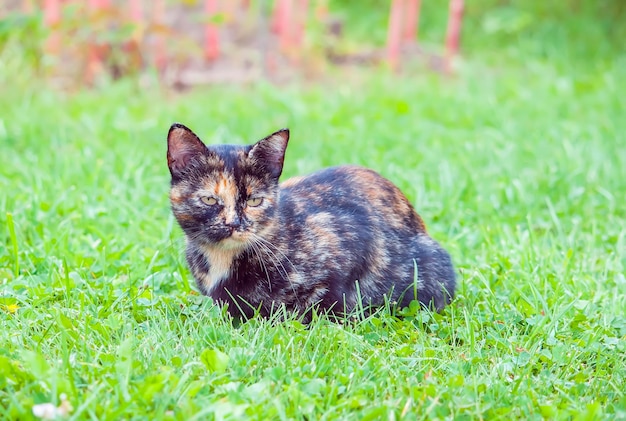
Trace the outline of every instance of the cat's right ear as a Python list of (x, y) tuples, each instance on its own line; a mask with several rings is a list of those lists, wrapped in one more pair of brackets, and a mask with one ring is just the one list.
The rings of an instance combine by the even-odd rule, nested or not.
[(208, 149), (195, 133), (182, 124), (174, 123), (169, 130), (167, 139), (168, 141), (167, 158), (168, 166), (173, 177), (178, 177), (192, 159), (196, 157), (207, 153)]
[(289, 138), (289, 129), (282, 129), (264, 138), (252, 146), (249, 152), (249, 156), (255, 163), (272, 176), (278, 179), (282, 172), (285, 153)]

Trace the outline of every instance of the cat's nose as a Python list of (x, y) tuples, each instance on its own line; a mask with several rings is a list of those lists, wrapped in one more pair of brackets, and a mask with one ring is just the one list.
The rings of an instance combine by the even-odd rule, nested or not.
[(232, 220), (228, 221), (225, 221), (225, 225), (231, 230), (231, 232), (240, 228), (242, 224), (241, 218), (237, 216), (234, 216)]
[(229, 224), (225, 224), (226, 228), (232, 233), (234, 231), (238, 230), (241, 226), (241, 224), (227, 223)]

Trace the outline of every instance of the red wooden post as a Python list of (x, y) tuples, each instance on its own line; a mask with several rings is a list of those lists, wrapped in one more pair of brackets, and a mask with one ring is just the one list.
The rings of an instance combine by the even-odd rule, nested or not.
[(464, 6), (464, 0), (450, 0), (449, 9), (448, 25), (446, 35), (445, 45), (446, 51), (446, 71), (451, 71), (452, 61), (453, 57), (458, 54), (461, 28)]
[(282, 51), (289, 51), (296, 47), (300, 47), (303, 43), (307, 17), (308, 16), (309, 0), (276, 0), (272, 15), (271, 29), (279, 36), (279, 44)]
[(293, 0), (282, 0), (281, 13), (279, 17), (280, 20), (278, 25), (279, 29), (280, 47), (284, 52), (290, 50), (293, 44), (292, 34), (293, 12), (294, 11), (293, 4)]
[(142, 23), (143, 17), (143, 15), (142, 0), (130, 0), (130, 13), (131, 19), (134, 23), (138, 25)]
[(419, 22), (419, 17), (421, 2), (420, 0), (408, 0), (406, 7), (406, 12), (404, 16), (404, 22), (403, 41), (408, 42), (412, 42), (416, 41), (417, 33), (417, 29)]
[[(219, 34), (217, 25), (213, 22), (208, 22), (205, 27), (205, 57), (209, 60), (214, 60), (218, 58), (220, 52), (219, 47)], [(219, 11), (218, 0), (205, 0), (205, 12), (208, 18), (213, 18)]]
[(396, 70), (399, 64), (402, 28), (402, 24), (404, 0), (392, 0), (388, 27), (387, 46), (387, 62), (392, 70)]
[[(166, 45), (164, 37), (162, 31), (158, 31), (155, 39), (154, 50), (154, 58), (157, 69), (162, 70), (164, 69), (167, 62)], [(162, 25), (164, 20), (165, 10), (165, 0), (154, 0), (153, 19), (153, 23), (156, 25)]]
[(273, 11), (272, 15), (271, 30), (277, 34), (281, 34), (285, 31), (288, 26), (287, 17), (288, 8), (288, 4), (289, 0), (276, 0)]
[(44, 8), (44, 23), (50, 28), (51, 32), (46, 44), (46, 50), (52, 54), (57, 54), (60, 49), (60, 35), (56, 26), (61, 22), (61, 0), (44, 0), (43, 6)]

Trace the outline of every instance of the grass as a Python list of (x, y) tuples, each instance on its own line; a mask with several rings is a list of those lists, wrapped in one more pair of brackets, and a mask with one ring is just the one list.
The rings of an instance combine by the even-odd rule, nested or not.
[[(43, 86), (6, 60), (0, 69), (1, 97), (0, 118), (0, 419), (30, 419), (33, 405), (48, 402), (58, 405), (64, 393), (73, 408), (68, 419), (513, 419), (626, 419), (626, 206), (626, 104), (623, 61), (617, 58), (588, 72), (571, 72), (539, 62), (493, 70), (473, 63), (455, 80), (426, 75), (402, 79), (373, 74), (353, 83), (338, 82), (331, 88), (263, 85), (204, 89), (178, 96), (123, 81), (100, 90), (64, 95)], [(399, 185), (424, 217), (432, 235), (450, 250), (460, 271), (457, 299), (440, 315), (408, 309), (399, 318), (385, 312), (341, 326), (320, 317), (307, 328), (295, 321), (279, 323), (258, 319), (236, 325), (196, 292), (182, 254), (183, 240), (167, 207), (168, 172), (165, 160), (165, 134), (173, 121), (184, 122), (210, 142), (249, 143), (281, 127), (291, 127), (292, 139), (286, 160), (285, 177), (307, 173), (331, 164), (356, 163), (376, 169)]]

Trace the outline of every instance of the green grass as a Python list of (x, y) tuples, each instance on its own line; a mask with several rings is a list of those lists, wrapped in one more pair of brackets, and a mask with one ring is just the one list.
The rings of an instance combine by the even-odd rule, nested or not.
[[(64, 393), (73, 407), (71, 419), (434, 419), (626, 419), (626, 117), (625, 64), (617, 58), (588, 73), (572, 73), (532, 61), (523, 68), (489, 69), (473, 64), (454, 80), (426, 75), (401, 79), (372, 74), (352, 84), (339, 81), (332, 87), (276, 87), (268, 85), (203, 89), (182, 96), (121, 82), (99, 90), (64, 95), (42, 86), (6, 61), (0, 69), (0, 295), (0, 419), (29, 419), (34, 403), (58, 402)], [(307, 173), (331, 164), (357, 163), (376, 169), (399, 185), (424, 217), (432, 235), (450, 250), (460, 271), (457, 299), (440, 315), (406, 309), (400, 318), (386, 312), (342, 326), (319, 318), (307, 328), (294, 321), (278, 323), (259, 319), (235, 326), (195, 290), (182, 254), (183, 239), (169, 212), (165, 135), (174, 120), (189, 125), (209, 142), (250, 143), (278, 128), (289, 126), (293, 135), (286, 160), (285, 177)]]

